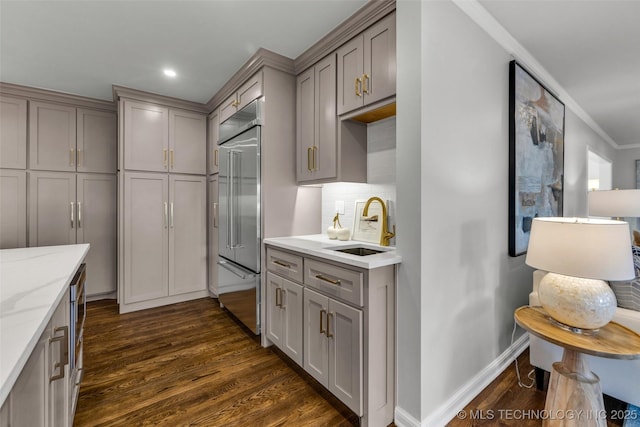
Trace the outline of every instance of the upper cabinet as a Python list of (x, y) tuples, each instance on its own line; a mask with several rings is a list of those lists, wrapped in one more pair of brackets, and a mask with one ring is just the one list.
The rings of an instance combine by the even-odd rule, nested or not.
[(115, 173), (117, 170), (117, 126), (116, 113), (112, 112), (101, 111), (85, 109), (77, 109), (77, 172), (86, 172)]
[(0, 168), (26, 169), (26, 157), (27, 143), (26, 139), (27, 131), (27, 100), (3, 96), (0, 99)]
[(124, 100), (124, 168), (128, 170), (153, 171), (168, 171), (169, 164), (168, 131), (169, 112), (168, 108), (148, 103)]
[(217, 174), (219, 170), (219, 154), (218, 149), (219, 127), (220, 123), (219, 118), (219, 110), (216, 110), (208, 116), (208, 147), (207, 151), (208, 167), (208, 174)]
[(169, 111), (169, 171), (177, 173), (206, 174), (206, 131), (207, 121), (206, 116), (202, 114), (173, 109)]
[(337, 113), (340, 115), (381, 100), (394, 95), (396, 91), (396, 26), (395, 13), (392, 13), (369, 28), (365, 32), (339, 48), (337, 52), (338, 87)]
[(263, 90), (262, 71), (259, 71), (250, 78), (235, 92), (222, 102), (219, 108), (219, 122), (222, 123), (232, 115), (239, 110), (255, 99), (263, 95)]
[(163, 106), (124, 99), (124, 168), (128, 170), (201, 174), (206, 174), (206, 115), (177, 109), (170, 109)]
[(29, 161), (31, 169), (38, 170), (64, 171), (75, 172), (77, 159), (76, 148), (76, 108), (67, 106), (31, 101), (29, 107), (29, 148), (30, 154)]

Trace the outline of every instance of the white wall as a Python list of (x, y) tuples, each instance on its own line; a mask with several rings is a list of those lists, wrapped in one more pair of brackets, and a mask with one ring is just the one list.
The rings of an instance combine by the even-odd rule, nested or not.
[[(396, 424), (409, 425), (405, 420), (437, 425), (443, 407), (510, 346), (514, 309), (527, 303), (532, 283), (532, 270), (524, 264), (524, 257), (508, 257), (508, 64), (512, 56), (454, 4), (442, 1), (401, 1), (397, 2), (398, 52), (397, 185), (398, 247), (403, 256), (398, 285), (398, 401)], [(611, 149), (571, 112), (567, 110), (565, 141), (565, 214), (586, 214), (587, 144), (596, 152), (606, 152), (612, 157)], [(422, 100), (414, 99), (418, 91)], [(399, 422), (398, 413), (405, 418)]]
[(634, 148), (632, 149), (622, 149), (617, 151), (613, 164), (613, 188), (628, 189), (632, 189), (636, 188), (636, 168), (635, 164), (636, 160), (640, 159), (640, 148)]

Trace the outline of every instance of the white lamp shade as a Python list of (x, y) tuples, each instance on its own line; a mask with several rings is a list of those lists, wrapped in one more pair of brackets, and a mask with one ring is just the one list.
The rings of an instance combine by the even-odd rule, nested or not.
[(606, 280), (627, 280), (635, 278), (628, 224), (622, 221), (576, 218), (570, 218), (548, 217), (549, 218), (535, 218), (533, 221), (526, 259), (526, 264), (534, 268), (564, 275), (584, 278)]
[(618, 190), (590, 191), (588, 194), (588, 208), (590, 216), (609, 217), (640, 217), (640, 189), (631, 189), (629, 190)]

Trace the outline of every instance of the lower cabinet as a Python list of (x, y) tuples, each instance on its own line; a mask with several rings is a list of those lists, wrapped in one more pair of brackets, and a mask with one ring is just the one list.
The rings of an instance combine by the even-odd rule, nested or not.
[(208, 185), (208, 220), (208, 281), (208, 286), (210, 294), (216, 297), (218, 296), (218, 245), (219, 234), (218, 199), (218, 173), (209, 178)]
[(337, 397), (359, 416), (363, 416), (362, 405), (362, 370), (363, 366), (362, 317), (362, 311), (346, 305), (309, 289), (304, 288), (304, 305), (305, 313), (303, 325), (305, 334), (304, 345), (304, 369)]
[(69, 410), (69, 390), (70, 372), (68, 360), (69, 350), (69, 327), (70, 323), (69, 298), (69, 291), (67, 291), (48, 325), (38, 341), (9, 394), (0, 411), (0, 425), (13, 427), (70, 426), (73, 420), (73, 415)]
[(267, 338), (299, 365), (303, 365), (303, 326), (301, 321), (303, 309), (303, 286), (299, 285), (272, 273), (267, 272)]

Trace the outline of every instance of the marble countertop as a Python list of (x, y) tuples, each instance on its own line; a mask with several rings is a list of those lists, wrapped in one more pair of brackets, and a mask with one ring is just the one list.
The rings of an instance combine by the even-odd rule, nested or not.
[(89, 249), (89, 244), (54, 246), (0, 250), (0, 406), (4, 402), (64, 295), (77, 269), (84, 259)]
[[(374, 244), (351, 240), (347, 241), (331, 240), (324, 234), (318, 235), (295, 236), (289, 237), (266, 238), (262, 241), (267, 245), (299, 252), (309, 255), (365, 269), (372, 269), (385, 266), (402, 263), (402, 258), (396, 251), (394, 247), (386, 247)], [(385, 251), (381, 253), (364, 256), (353, 255), (336, 251), (333, 249), (346, 248), (351, 247), (363, 247)]]

